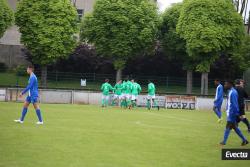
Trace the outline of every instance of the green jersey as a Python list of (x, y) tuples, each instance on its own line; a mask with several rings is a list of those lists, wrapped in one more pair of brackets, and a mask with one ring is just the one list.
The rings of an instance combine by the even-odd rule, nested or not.
[(112, 86), (108, 83), (103, 83), (101, 87), (102, 93), (104, 95), (109, 95), (109, 92), (113, 90)]
[(132, 88), (132, 95), (139, 95), (139, 94), (141, 91), (142, 90), (140, 85), (137, 83), (133, 83)]
[(121, 95), (122, 93), (123, 85), (120, 83), (121, 84), (117, 83), (114, 87), (115, 92), (113, 92), (117, 95)]
[(132, 89), (133, 83), (131, 81), (127, 81), (125, 85), (125, 93), (127, 94), (131, 94), (132, 93)]
[(126, 81), (123, 81), (122, 86), (122, 94), (125, 94), (126, 88)]
[(153, 83), (149, 83), (148, 86), (148, 95), (155, 95), (155, 90), (156, 92), (155, 85)]

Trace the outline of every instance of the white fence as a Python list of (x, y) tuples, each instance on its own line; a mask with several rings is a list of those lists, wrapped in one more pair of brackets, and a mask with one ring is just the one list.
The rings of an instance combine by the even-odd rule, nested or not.
[[(40, 103), (44, 103), (65, 104), (84, 104), (99, 105), (101, 104), (101, 100), (102, 94), (99, 92), (72, 90), (59, 90), (45, 89), (41, 89), (39, 93), (40, 95)], [(161, 107), (168, 108), (174, 108), (193, 109), (208, 110), (212, 110), (213, 104), (213, 98), (201, 97), (176, 96), (156, 96), (156, 99)], [(21, 102), (25, 100), (25, 97), (19, 98), (18, 96), (21, 90), (22, 89), (14, 88), (9, 88), (1, 89), (0, 87), (0, 101), (6, 101)], [(141, 106), (145, 106), (147, 101), (146, 100), (146, 95), (140, 95), (138, 98), (138, 105)], [(224, 101), (223, 108), (225, 108), (225, 99)]]

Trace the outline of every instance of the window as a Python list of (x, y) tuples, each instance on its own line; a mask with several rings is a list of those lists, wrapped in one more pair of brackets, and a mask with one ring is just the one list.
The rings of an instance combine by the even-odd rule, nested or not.
[(84, 14), (84, 10), (82, 9), (77, 9), (78, 17), (78, 18), (80, 22)]

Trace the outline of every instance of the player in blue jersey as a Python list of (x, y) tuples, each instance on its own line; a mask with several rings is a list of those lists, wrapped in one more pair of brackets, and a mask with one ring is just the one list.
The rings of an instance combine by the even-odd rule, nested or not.
[(21, 97), (25, 94), (28, 93), (28, 96), (27, 96), (23, 106), (23, 109), (22, 114), (20, 119), (14, 121), (18, 123), (23, 123), (24, 121), (25, 116), (28, 110), (30, 103), (32, 103), (36, 111), (37, 116), (39, 121), (37, 123), (38, 125), (42, 125), (43, 123), (43, 122), (40, 109), (38, 103), (39, 92), (38, 91), (38, 81), (36, 76), (33, 71), (34, 71), (34, 67), (31, 65), (27, 67), (27, 72), (30, 76), (27, 87), (20, 93), (19, 97)]
[(231, 130), (234, 129), (234, 130), (238, 136), (242, 139), (242, 146), (247, 145), (248, 143), (247, 139), (245, 138), (240, 130), (237, 125), (237, 122), (236, 122), (238, 118), (240, 113), (239, 112), (238, 95), (237, 91), (233, 88), (233, 82), (231, 81), (226, 81), (225, 84), (225, 89), (227, 89), (228, 90), (227, 103), (226, 111), (227, 115), (227, 123), (226, 128), (224, 134), (224, 138), (222, 142), (220, 143), (222, 146), (227, 144), (226, 143), (228, 138)]
[(221, 108), (223, 101), (224, 88), (223, 88), (222, 84), (221, 84), (219, 79), (215, 79), (214, 84), (215, 82), (216, 90), (216, 94), (215, 96), (214, 105), (213, 109), (218, 118), (218, 123), (221, 123), (222, 121), (222, 115)]

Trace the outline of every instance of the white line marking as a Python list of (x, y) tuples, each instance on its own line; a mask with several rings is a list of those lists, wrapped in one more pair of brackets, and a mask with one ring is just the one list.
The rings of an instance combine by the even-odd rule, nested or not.
[(200, 124), (198, 125), (202, 124), (207, 126), (210, 125), (215, 125), (210, 122), (203, 122), (205, 121), (201, 122), (200, 122), (196, 120), (187, 119), (183, 118), (177, 117), (166, 115), (162, 115), (154, 113), (147, 113), (145, 114), (157, 116), (163, 118), (163, 117), (166, 118), (170, 118), (184, 121), (191, 122), (195, 122)]

